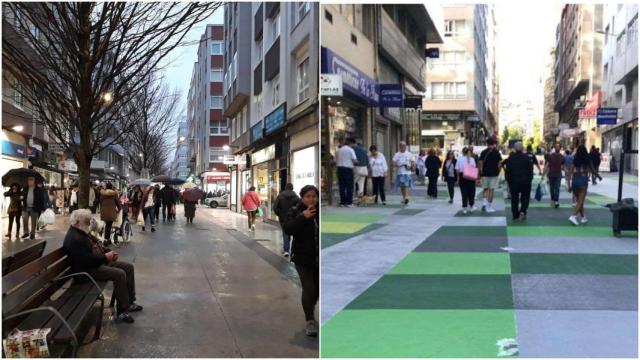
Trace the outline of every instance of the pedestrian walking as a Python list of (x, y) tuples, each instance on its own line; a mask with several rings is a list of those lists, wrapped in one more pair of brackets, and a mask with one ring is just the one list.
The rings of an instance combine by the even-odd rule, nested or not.
[(426, 176), (428, 179), (428, 196), (433, 199), (436, 199), (438, 191), (437, 188), (437, 183), (439, 176), (439, 171), (442, 165), (442, 161), (440, 159), (436, 154), (435, 148), (428, 151), (428, 155), (425, 161)]
[(478, 173), (477, 165), (470, 147), (464, 147), (462, 150), (462, 156), (457, 159), (456, 164), (456, 169), (459, 176), (458, 181), (461, 193), (462, 201), (462, 209), (464, 214), (468, 214), (468, 210), (472, 212), (476, 210), (475, 203), (475, 190)]
[(291, 235), (287, 233), (284, 226), (289, 210), (299, 202), (299, 196), (293, 190), (293, 184), (287, 183), (284, 190), (278, 194), (273, 205), (274, 211), (278, 217), (283, 237), (283, 247), (282, 254), (286, 257), (288, 257), (290, 253), (290, 245)]
[(537, 168), (539, 176), (540, 174), (541, 176), (543, 172), (542, 171), (536, 156), (533, 152), (533, 150), (532, 145), (528, 145), (526, 149), (526, 154), (531, 160), (536, 168)]
[(160, 188), (159, 184), (154, 185), (155, 191), (158, 195), (157, 197), (157, 201), (154, 206), (154, 211), (156, 223), (159, 223), (160, 211), (162, 207), (162, 197), (160, 192)]
[(258, 195), (255, 190), (255, 186), (251, 186), (247, 192), (243, 195), (242, 200), (242, 205), (247, 213), (248, 219), (248, 223), (249, 231), (255, 231), (255, 225), (256, 215), (257, 211), (260, 206), (260, 200)]
[(51, 185), (48, 192), (49, 202), (55, 214), (59, 213), (58, 212), (57, 197), (57, 191), (54, 185)]
[(511, 194), (511, 207), (513, 220), (525, 220), (526, 218), (531, 192), (531, 186), (533, 178), (533, 168), (535, 161), (527, 154), (523, 152), (523, 146), (521, 142), (517, 142), (514, 146), (515, 152), (513, 152), (505, 162), (505, 176), (508, 183)]
[(602, 157), (601, 152), (600, 154), (599, 149), (592, 145), (589, 154), (590, 159), (593, 166), (593, 171), (591, 174), (592, 185), (597, 185), (597, 183), (596, 179), (597, 179), (602, 182), (602, 178), (599, 173), (599, 168), (601, 163)]
[(160, 191), (160, 195), (162, 206), (162, 214), (163, 222), (167, 222), (167, 218), (170, 222), (172, 219), (175, 220), (174, 214), (172, 213), (174, 208), (176, 204), (176, 194), (173, 188), (169, 185), (165, 185)]
[(75, 184), (72, 189), (70, 194), (69, 205), (69, 211), (70, 213), (78, 209), (78, 186), (79, 185)]
[(424, 150), (420, 150), (418, 157), (416, 159), (416, 172), (418, 184), (425, 185), (426, 167), (425, 162), (427, 158), (427, 154)]
[[(111, 183), (107, 183), (105, 189), (100, 191), (100, 214), (101, 220), (105, 222), (104, 235), (105, 243), (108, 247), (111, 243), (111, 233), (113, 222), (116, 221), (119, 212), (121, 208), (118, 192), (113, 189), (113, 185)], [(119, 244), (116, 237), (115, 244)]]
[(498, 185), (500, 170), (500, 164), (502, 160), (500, 152), (496, 149), (497, 141), (493, 138), (489, 138), (487, 141), (487, 148), (481, 152), (478, 167), (482, 190), (483, 188), (483, 200), (482, 211), (489, 213), (496, 212), (492, 205), (495, 189)]
[(395, 153), (392, 160), (396, 170), (396, 178), (394, 184), (394, 189), (400, 188), (402, 196), (402, 203), (406, 206), (409, 202), (409, 192), (414, 186), (412, 178), (413, 171), (415, 168), (416, 163), (413, 155), (407, 148), (406, 142), (402, 141), (399, 144), (399, 151)]
[(564, 164), (565, 172), (565, 178), (567, 191), (569, 191), (572, 195), (572, 206), (576, 206), (576, 200), (575, 193), (571, 191), (571, 175), (568, 170), (570, 170), (569, 169), (573, 163), (574, 156), (573, 153), (573, 148), (565, 150), (565, 160)]
[[(589, 175), (592, 175), (596, 171), (589, 155), (584, 145), (580, 145), (577, 149), (572, 163), (568, 170), (571, 178), (571, 186), (570, 190), (575, 194), (576, 204), (574, 208), (573, 215), (569, 217), (569, 221), (575, 225), (586, 224), (588, 221), (584, 213), (584, 203), (587, 193), (589, 181)], [(579, 215), (581, 219), (577, 219)]]
[[(27, 187), (22, 190), (22, 217), (24, 233), (21, 239), (25, 239), (28, 237), (33, 240), (35, 236), (37, 221), (40, 215), (47, 207), (48, 193), (41, 187), (37, 187), (36, 184), (35, 178), (31, 176), (27, 178)], [(29, 221), (31, 226), (30, 231), (29, 230)]]
[(357, 144), (353, 149), (356, 155), (357, 162), (354, 167), (354, 181), (355, 185), (354, 192), (359, 197), (365, 194), (366, 181), (368, 174), (368, 164), (369, 162), (367, 152), (362, 144)]
[(4, 193), (4, 197), (9, 197), (10, 201), (9, 206), (7, 211), (9, 218), (8, 233), (4, 236), (11, 239), (11, 234), (13, 225), (15, 222), (16, 233), (15, 238), (16, 240), (20, 238), (20, 220), (22, 213), (22, 200), (21, 202), (22, 194), (21, 189), (19, 184), (15, 183), (10, 185), (10, 189)]
[(354, 174), (354, 166), (358, 162), (357, 157), (353, 148), (356, 142), (353, 138), (348, 138), (345, 143), (337, 150), (336, 157), (336, 161), (338, 180), (340, 199), (340, 206), (353, 207)]
[(315, 307), (319, 298), (319, 216), (318, 205), (319, 191), (314, 185), (307, 185), (300, 190), (300, 200), (297, 205), (290, 209), (285, 225), (285, 230), (293, 236), (292, 252), (291, 257), (299, 276), (302, 287), (302, 295), (301, 300), (306, 322), (305, 329), (306, 336), (318, 336), (318, 323), (315, 318)]
[(95, 195), (98, 190), (96, 185), (94, 185), (89, 187), (89, 208), (92, 214), (96, 214), (98, 203), (98, 197)]
[(142, 227), (142, 231), (146, 231), (147, 217), (151, 226), (151, 232), (155, 232), (155, 205), (158, 201), (158, 193), (155, 187), (149, 186), (145, 192), (141, 202), (142, 206), (142, 209), (144, 225)]
[(131, 191), (129, 197), (132, 208), (132, 212), (134, 220), (136, 223), (142, 207), (142, 198), (144, 197), (144, 193), (139, 185), (135, 185)]
[(448, 203), (451, 204), (453, 203), (454, 194), (455, 190), (455, 184), (457, 180), (458, 174), (456, 167), (456, 160), (455, 155), (453, 151), (448, 151), (445, 160), (443, 164), (442, 172), (442, 176), (447, 185), (449, 197)]
[(547, 175), (549, 186), (551, 206), (555, 208), (559, 208), (559, 197), (560, 189), (564, 167), (565, 158), (562, 154), (560, 144), (556, 143), (554, 147), (554, 152), (548, 155), (545, 165), (544, 173)]
[(383, 154), (378, 151), (376, 145), (371, 145), (369, 149), (371, 155), (369, 158), (369, 165), (371, 169), (372, 183), (373, 191), (375, 198), (374, 204), (378, 204), (378, 200), (379, 196), (383, 205), (386, 205), (385, 186), (385, 178), (387, 174), (388, 170), (388, 166), (385, 158)]

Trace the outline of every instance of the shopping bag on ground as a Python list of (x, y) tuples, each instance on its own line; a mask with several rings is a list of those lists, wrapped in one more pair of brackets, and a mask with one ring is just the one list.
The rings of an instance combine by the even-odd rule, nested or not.
[(543, 196), (543, 193), (541, 184), (540, 182), (537, 186), (535, 194), (535, 199), (539, 202), (540, 202)]
[(52, 209), (46, 209), (42, 214), (40, 217), (40, 220), (41, 218), (43, 224), (49, 225), (53, 225), (55, 221), (55, 214)]

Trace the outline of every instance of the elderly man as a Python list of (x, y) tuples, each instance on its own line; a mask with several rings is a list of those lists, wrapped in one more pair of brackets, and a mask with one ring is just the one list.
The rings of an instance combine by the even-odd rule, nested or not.
[(89, 234), (92, 220), (91, 210), (86, 209), (78, 209), (71, 214), (70, 221), (71, 225), (64, 239), (63, 248), (65, 252), (70, 259), (73, 272), (87, 272), (97, 281), (113, 281), (114, 287), (114, 293), (117, 303), (118, 321), (133, 323), (135, 319), (128, 313), (142, 310), (142, 306), (135, 304), (135, 292), (134, 269), (133, 265), (126, 262), (118, 261), (118, 253), (104, 248), (97, 239)]
[(415, 159), (412, 153), (407, 148), (406, 142), (402, 141), (399, 144), (399, 151), (395, 153), (392, 159), (394, 165), (396, 169), (396, 176), (394, 188), (400, 188), (402, 196), (402, 203), (406, 206), (409, 202), (409, 189), (413, 188), (413, 184), (412, 175), (416, 165)]
[(511, 195), (511, 208), (514, 221), (526, 219), (527, 211), (530, 199), (533, 174), (533, 169), (535, 160), (524, 152), (524, 148), (522, 142), (517, 142), (514, 146), (515, 152), (513, 152), (505, 162), (505, 167), (506, 171), (505, 176), (508, 183)]

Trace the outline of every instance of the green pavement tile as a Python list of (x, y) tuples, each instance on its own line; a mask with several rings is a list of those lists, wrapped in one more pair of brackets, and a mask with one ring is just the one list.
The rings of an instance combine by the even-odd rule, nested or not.
[(331, 246), (359, 235), (370, 232), (386, 226), (386, 224), (379, 224), (376, 223), (368, 225), (355, 233), (331, 233), (325, 232), (324, 226), (321, 230), (321, 250)]
[(555, 254), (521, 253), (511, 253), (511, 266), (513, 274), (588, 274), (611, 275), (638, 275), (637, 255), (582, 254)]
[(369, 223), (352, 222), (340, 221), (342, 222), (322, 221), (321, 224), (321, 228), (323, 232), (331, 233), (352, 234), (361, 230), (365, 228)]
[(423, 209), (402, 209), (397, 211), (392, 215), (398, 215), (411, 216), (416, 215), (426, 210)]
[[(509, 237), (518, 236), (534, 236), (547, 237), (556, 236), (560, 238), (565, 237), (608, 237), (612, 236), (612, 228), (608, 227), (584, 225), (575, 226), (567, 220), (567, 226), (535, 226), (535, 218), (530, 221), (528, 217), (526, 221), (529, 226), (511, 226), (507, 227), (507, 233)], [(529, 225), (532, 221), (534, 225)]]
[(388, 275), (413, 274), (510, 274), (511, 270), (508, 253), (459, 252), (412, 252), (393, 268), (389, 271)]
[(496, 211), (492, 213), (481, 211), (468, 212), (467, 214), (464, 214), (462, 210), (461, 210), (455, 214), (455, 217), (503, 217), (506, 215), (505, 211)]
[(378, 281), (348, 305), (346, 309), (513, 309), (513, 305), (510, 275), (385, 275)]
[(506, 228), (505, 226), (497, 226), (493, 227), (481, 226), (442, 226), (431, 236), (494, 236), (503, 237), (507, 235)]
[(499, 349), (496, 344), (498, 340), (517, 337), (514, 310), (345, 310), (340, 312), (326, 323), (322, 328), (321, 357), (326, 358), (480, 358), (497, 357)]
[[(507, 217), (507, 222), (508, 226), (513, 226), (524, 227), (533, 225), (538, 226), (562, 226), (573, 227), (573, 225), (567, 220), (571, 213), (564, 211), (557, 211), (560, 209), (552, 209), (530, 209), (533, 211), (528, 211), (526, 222), (518, 221), (513, 221), (511, 216)], [(589, 220), (588, 225), (590, 227), (611, 227), (612, 223), (612, 215), (607, 208), (606, 211), (593, 209), (585, 211), (585, 214)]]
[(589, 194), (588, 192), (586, 199), (594, 203), (601, 205), (605, 205), (611, 203), (615, 203), (617, 200), (614, 198), (608, 196), (597, 194)]
[(323, 225), (326, 221), (328, 223), (339, 222), (360, 223), (369, 224), (375, 222), (385, 217), (385, 215), (379, 214), (361, 213), (359, 209), (353, 209), (353, 211), (345, 212), (342, 211), (338, 212), (331, 212), (323, 211), (321, 214), (321, 222)]

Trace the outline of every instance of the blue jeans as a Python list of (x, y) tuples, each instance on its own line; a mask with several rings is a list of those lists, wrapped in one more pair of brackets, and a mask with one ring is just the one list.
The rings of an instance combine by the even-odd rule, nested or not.
[(559, 195), (562, 177), (553, 177), (549, 176), (548, 178), (549, 182), (549, 186), (550, 196), (552, 201), (557, 202), (559, 201)]
[(147, 216), (150, 220), (150, 224), (153, 228), (154, 224), (155, 216), (155, 209), (152, 205), (152, 207), (147, 207), (143, 209), (143, 218), (146, 226), (147, 222)]
[(283, 229), (282, 231), (283, 241), (283, 251), (289, 253), (290, 251), (290, 245), (291, 235), (285, 233)]
[(354, 172), (353, 168), (343, 167), (338, 167), (337, 166), (340, 197), (340, 205), (349, 205), (353, 203), (354, 177)]

